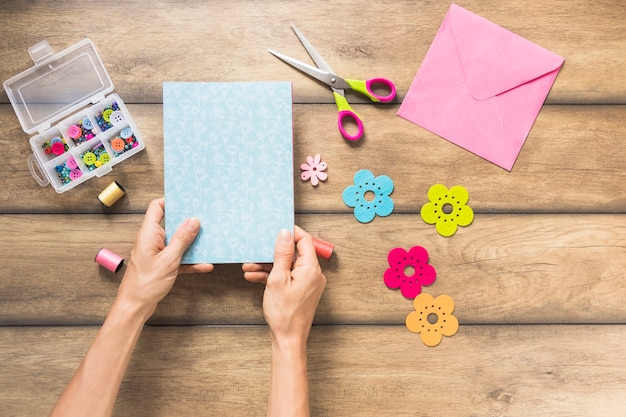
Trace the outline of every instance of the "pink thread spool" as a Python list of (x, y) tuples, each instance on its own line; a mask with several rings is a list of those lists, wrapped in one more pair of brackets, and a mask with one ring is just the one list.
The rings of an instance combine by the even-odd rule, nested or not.
[(105, 248), (101, 248), (98, 252), (94, 260), (95, 262), (104, 267), (112, 272), (117, 273), (122, 266), (124, 261), (124, 259), (120, 256)]

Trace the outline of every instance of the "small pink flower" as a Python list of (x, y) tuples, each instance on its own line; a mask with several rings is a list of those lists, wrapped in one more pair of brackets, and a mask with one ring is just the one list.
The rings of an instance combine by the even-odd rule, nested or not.
[(318, 153), (315, 157), (307, 156), (307, 163), (301, 164), (300, 168), (302, 169), (301, 178), (304, 182), (310, 179), (312, 186), (317, 186), (320, 181), (325, 181), (328, 177), (327, 173), (323, 172), (327, 168), (327, 164), (325, 162), (321, 162), (321, 158)]
[(384, 283), (391, 289), (395, 289), (400, 288), (402, 295), (408, 299), (413, 299), (421, 293), (422, 287), (431, 285), (436, 280), (436, 271), (428, 262), (428, 252), (422, 246), (413, 246), (408, 252), (401, 248), (395, 248), (390, 251), (388, 255), (388, 262), (390, 266), (384, 273)]

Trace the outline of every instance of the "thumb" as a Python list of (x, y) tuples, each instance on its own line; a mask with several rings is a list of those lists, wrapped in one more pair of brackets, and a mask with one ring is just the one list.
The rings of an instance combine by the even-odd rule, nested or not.
[(287, 272), (288, 277), (290, 272), (295, 252), (293, 234), (288, 230), (284, 229), (280, 231), (275, 243), (274, 256), (274, 262), (272, 270), (277, 270), (283, 272)]
[(166, 249), (169, 252), (180, 259), (185, 251), (194, 241), (200, 230), (200, 221), (196, 218), (190, 218), (185, 221), (176, 231), (169, 243)]

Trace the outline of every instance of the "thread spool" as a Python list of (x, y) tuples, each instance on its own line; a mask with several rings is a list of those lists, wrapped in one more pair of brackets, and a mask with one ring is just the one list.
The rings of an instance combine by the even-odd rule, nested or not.
[(109, 208), (125, 195), (125, 190), (120, 184), (115, 181), (113, 181), (98, 195), (98, 199), (105, 207)]
[(101, 248), (96, 255), (94, 261), (112, 272), (117, 273), (122, 266), (124, 261), (122, 257), (109, 250), (105, 248)]
[(334, 251), (334, 245), (319, 239), (313, 237), (313, 242), (317, 255), (329, 261)]

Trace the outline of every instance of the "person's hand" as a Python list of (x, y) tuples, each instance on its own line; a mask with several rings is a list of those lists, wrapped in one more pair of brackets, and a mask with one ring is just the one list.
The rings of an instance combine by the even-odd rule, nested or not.
[(168, 293), (172, 287), (179, 273), (209, 272), (213, 270), (213, 264), (180, 265), (182, 255), (195, 239), (200, 229), (200, 223), (198, 219), (192, 218), (185, 221), (178, 229), (172, 237), (170, 242), (166, 247), (165, 240), (165, 231), (161, 225), (164, 215), (164, 199), (160, 198), (151, 202), (148, 208), (142, 225), (137, 234), (135, 244), (131, 252), (130, 262), (118, 291), (118, 297), (130, 303), (135, 307), (144, 311), (147, 319), (154, 311), (157, 305)]
[[(318, 304), (326, 284), (326, 278), (322, 272), (311, 236), (296, 225), (295, 230), (295, 237), (288, 231), (281, 231), (276, 241), (273, 265), (257, 264), (244, 264), (243, 268), (245, 280), (266, 284), (263, 301), (263, 311), (274, 341), (280, 343), (306, 343)], [(294, 262), (295, 243), (298, 254)]]

